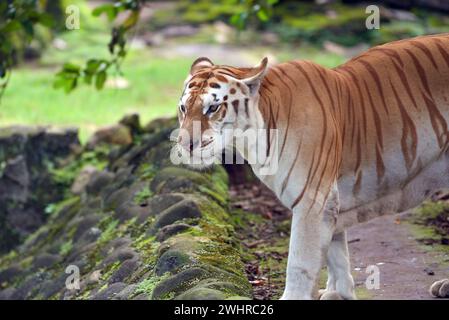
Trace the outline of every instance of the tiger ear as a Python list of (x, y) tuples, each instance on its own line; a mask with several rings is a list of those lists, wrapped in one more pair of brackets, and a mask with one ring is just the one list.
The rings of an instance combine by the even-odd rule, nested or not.
[(241, 81), (246, 84), (249, 88), (250, 90), (250, 94), (253, 95), (257, 93), (259, 89), (260, 85), (267, 70), (268, 59), (269, 58), (265, 57), (258, 66), (255, 67), (250, 69), (247, 74), (245, 74)]
[(214, 65), (212, 61), (206, 57), (199, 57), (201, 58), (197, 58), (192, 64), (190, 71), (190, 75), (192, 75), (199, 71), (200, 70), (207, 67), (211, 67)]

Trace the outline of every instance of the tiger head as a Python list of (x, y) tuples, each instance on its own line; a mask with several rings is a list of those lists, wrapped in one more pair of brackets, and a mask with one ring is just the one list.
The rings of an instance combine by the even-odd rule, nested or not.
[(184, 84), (184, 89), (178, 105), (178, 116), (180, 128), (177, 140), (178, 154), (182, 157), (182, 162), (196, 168), (200, 168), (210, 165), (221, 155), (223, 150), (231, 146), (233, 142), (233, 136), (236, 129), (244, 130), (249, 126), (251, 109), (257, 106), (259, 96), (258, 92), (262, 80), (267, 68), (267, 58), (263, 59), (259, 65), (253, 68), (239, 68), (213, 64), (208, 58), (202, 57), (194, 61), (191, 67), (190, 72)]

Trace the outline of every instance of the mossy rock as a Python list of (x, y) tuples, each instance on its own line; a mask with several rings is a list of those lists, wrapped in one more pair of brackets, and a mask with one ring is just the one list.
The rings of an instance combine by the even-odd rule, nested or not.
[(195, 171), (182, 167), (167, 167), (158, 172), (151, 182), (150, 187), (154, 193), (187, 192), (196, 192), (204, 194), (216, 201), (222, 205), (226, 205), (228, 196), (227, 192), (228, 180), (226, 173), (222, 166), (218, 166), (206, 172), (201, 172)]
[(185, 195), (173, 193), (174, 194), (167, 194), (157, 195), (150, 198), (146, 203), (145, 210), (141, 210), (140, 214), (137, 217), (137, 222), (142, 223), (150, 217), (154, 216), (162, 212), (168, 208), (182, 201), (186, 198)]
[(156, 236), (156, 240), (160, 242), (162, 242), (171, 237), (177, 234), (184, 232), (192, 227), (191, 225), (184, 223), (175, 223), (163, 227), (157, 232)]
[(161, 170), (153, 179), (150, 186), (152, 191), (156, 193), (164, 193), (180, 191), (187, 191), (195, 189), (198, 185), (208, 185), (209, 182), (205, 176), (198, 172), (192, 171), (182, 167), (168, 167)]
[(159, 283), (154, 289), (151, 298), (155, 300), (166, 299), (172, 298), (176, 296), (182, 292), (184, 292), (190, 288), (196, 283), (203, 279), (207, 278), (209, 276), (208, 272), (201, 268), (195, 268), (187, 269), (176, 274)]
[[(166, 155), (173, 144), (167, 139), (171, 129), (163, 125), (150, 134), (140, 135), (136, 132), (134, 145), (117, 149), (101, 159), (101, 165), (80, 194), (74, 197), (70, 194), (70, 183), (64, 183), (67, 193), (66, 200), (49, 205), (47, 223), (31, 236), (17, 251), (0, 258), (0, 279), (7, 278), (6, 282), (0, 281), (0, 297), (24, 299), (169, 299), (182, 296), (189, 299), (223, 299), (233, 296), (250, 296), (251, 288), (246, 279), (240, 258), (238, 242), (233, 237), (234, 231), (228, 210), (228, 176), (220, 165), (199, 173), (184, 167), (174, 167)], [(78, 265), (81, 273), (80, 290), (66, 290), (65, 285), (65, 267), (70, 264)], [(66, 182), (72, 179), (71, 168), (78, 172), (86, 162), (62, 168)], [(84, 150), (79, 159), (93, 158), (86, 163), (99, 162), (96, 151)]]
[(143, 130), (148, 133), (152, 133), (159, 132), (165, 129), (173, 128), (174, 130), (178, 124), (178, 120), (174, 117), (170, 117), (168, 118), (160, 118), (153, 120), (146, 125), (144, 126)]
[(168, 272), (173, 274), (180, 269), (188, 265), (193, 263), (193, 262), (190, 256), (184, 252), (175, 250), (168, 250), (161, 255), (158, 260), (156, 265), (155, 270), (156, 275), (161, 276)]
[(198, 206), (194, 201), (187, 199), (175, 204), (170, 207), (159, 213), (153, 226), (153, 230), (158, 230), (161, 228), (174, 223), (180, 220), (192, 218), (200, 218), (202, 215), (200, 210)]
[(179, 296), (175, 297), (175, 300), (224, 300), (226, 297), (224, 293), (218, 290), (207, 288), (200, 287), (196, 287), (194, 288), (189, 290), (179, 295)]

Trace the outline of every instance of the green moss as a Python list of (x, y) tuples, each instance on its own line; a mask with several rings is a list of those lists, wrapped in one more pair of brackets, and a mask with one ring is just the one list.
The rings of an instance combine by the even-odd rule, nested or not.
[(147, 270), (152, 270), (156, 266), (158, 255), (158, 250), (160, 243), (156, 241), (154, 236), (149, 237), (143, 233), (139, 237), (134, 240), (132, 246), (136, 249), (140, 256), (145, 266), (142, 270), (143, 274)]
[(143, 293), (147, 295), (150, 298), (156, 286), (161, 282), (169, 278), (170, 277), (170, 273), (168, 273), (168, 272), (161, 276), (152, 275), (152, 276), (146, 279), (145, 279), (138, 284), (134, 293), (134, 295), (137, 295)]
[(236, 248), (228, 244), (211, 241), (204, 241), (199, 243), (199, 248), (194, 252), (198, 257), (199, 262), (210, 266), (214, 266), (221, 269), (233, 274), (240, 275), (244, 273), (244, 266), (240, 258), (239, 250)]
[(10, 263), (18, 258), (18, 254), (17, 251), (13, 250), (7, 254), (0, 257), (0, 269), (1, 269), (10, 264)]
[(79, 197), (71, 197), (55, 204), (54, 210), (47, 223), (40, 228), (26, 239), (23, 246), (29, 248), (27, 254), (31, 256), (44, 246), (52, 244), (56, 236), (62, 232), (68, 223), (79, 210), (81, 202)]
[(103, 270), (103, 272), (100, 278), (100, 279), (107, 282), (112, 275), (121, 265), (121, 261), (117, 261), (107, 266), (105, 270)]
[(441, 201), (431, 202), (433, 201), (425, 201), (417, 210), (416, 208), (416, 213), (417, 213), (416, 217), (422, 221), (424, 219), (433, 219), (437, 217), (439, 215), (448, 210), (449, 210), (449, 203)]
[(110, 220), (106, 226), (104, 228), (98, 240), (96, 241), (99, 243), (106, 243), (113, 239), (117, 233), (118, 232), (117, 227), (119, 220)]
[(157, 172), (158, 170), (158, 168), (154, 165), (150, 163), (146, 163), (146, 162), (142, 164), (138, 167), (137, 174), (141, 180), (151, 180)]
[(150, 189), (149, 186), (147, 186), (141, 190), (136, 194), (134, 198), (134, 202), (139, 205), (145, 204), (149, 198), (153, 195), (153, 193)]
[(85, 151), (79, 155), (71, 161), (67, 165), (60, 167), (54, 167), (53, 163), (49, 162), (47, 164), (47, 168), (51, 175), (53, 180), (62, 188), (66, 189), (68, 194), (70, 186), (71, 186), (83, 167), (87, 165), (93, 166), (99, 170), (103, 170), (107, 166), (108, 162), (109, 147), (104, 145), (96, 147), (94, 150), (89, 151)]
[(33, 257), (31, 256), (29, 256), (20, 261), (19, 265), (22, 269), (26, 270), (30, 268), (32, 264), (33, 260)]
[(72, 250), (73, 246), (73, 244), (72, 239), (70, 239), (62, 244), (61, 244), (60, 248), (59, 253), (61, 256), (65, 256)]
[[(435, 252), (443, 254), (441, 262), (448, 262), (449, 246), (440, 243), (441, 237), (435, 230), (434, 228), (422, 225), (417, 224), (413, 222), (407, 222), (409, 229), (424, 250), (431, 252)], [(430, 244), (424, 244), (429, 242), (430, 239)]]
[(74, 208), (72, 209), (77, 210), (80, 206), (80, 198), (77, 196), (73, 196), (66, 198), (59, 202), (50, 204), (45, 208), (45, 213), (51, 215), (53, 219), (57, 219), (63, 209)]
[(355, 288), (355, 293), (358, 300), (370, 300), (374, 298), (373, 290), (369, 290), (363, 285)]

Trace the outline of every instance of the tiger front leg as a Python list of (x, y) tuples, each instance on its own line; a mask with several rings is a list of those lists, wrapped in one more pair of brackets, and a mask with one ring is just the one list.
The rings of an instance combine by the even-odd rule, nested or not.
[(332, 239), (335, 224), (326, 219), (323, 220), (323, 207), (318, 201), (309, 206), (304, 202), (293, 209), (291, 232), (286, 277), (286, 285), (281, 300), (308, 300), (318, 298), (318, 279), (325, 255), (326, 255)]

